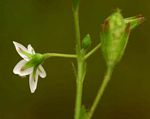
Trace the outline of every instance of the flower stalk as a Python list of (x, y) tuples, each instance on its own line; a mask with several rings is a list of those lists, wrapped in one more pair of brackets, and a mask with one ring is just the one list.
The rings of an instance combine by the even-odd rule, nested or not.
[(99, 43), (99, 44), (95, 46), (92, 50), (85, 55), (84, 59), (86, 60), (87, 59), (94, 53), (101, 47), (101, 43)]
[(68, 58), (76, 58), (78, 57), (74, 54), (67, 54), (53, 53), (46, 53), (44, 54), (43, 54), (45, 59), (53, 57), (57, 57)]
[(97, 96), (96, 96), (92, 105), (89, 112), (88, 111), (88, 115), (87, 119), (91, 119), (97, 107), (99, 102), (100, 102), (101, 99), (108, 84), (111, 78), (112, 73), (113, 71), (113, 67), (108, 67), (106, 73), (104, 77), (104, 79), (100, 87), (99, 88), (98, 93), (97, 91)]

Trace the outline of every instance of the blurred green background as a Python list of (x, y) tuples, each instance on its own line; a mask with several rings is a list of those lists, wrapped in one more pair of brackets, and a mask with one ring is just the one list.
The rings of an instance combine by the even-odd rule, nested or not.
[[(52, 58), (45, 62), (44, 65), (48, 75), (45, 79), (39, 79), (38, 88), (34, 94), (30, 93), (28, 82), (28, 77), (22, 79), (21, 77), (14, 75), (12, 71), (17, 62), (21, 59), (15, 50), (12, 41), (16, 41), (21, 43), (26, 46), (30, 43), (34, 47), (37, 52), (43, 53), (48, 52), (71, 53), (75, 52), (74, 32), (74, 28), (71, 4), (71, 0), (0, 0), (0, 119), (73, 119), (75, 91), (75, 78), (71, 64), (74, 60), (58, 58)], [(148, 0), (81, 0), (80, 9), (80, 17), (81, 35), (82, 39), (87, 33), (90, 33), (92, 40), (92, 44), (91, 48), (95, 46), (99, 41), (99, 37), (100, 25), (107, 16), (116, 8), (120, 8), (125, 17), (133, 16), (139, 14), (143, 14), (146, 19), (145, 23), (140, 26), (132, 32), (124, 57), (115, 70), (111, 81), (108, 86), (102, 99), (94, 115), (93, 119), (150, 119), (150, 61), (150, 39), (148, 38), (150, 35), (150, 1)], [(104, 60), (99, 49), (88, 61), (88, 67), (87, 74), (84, 86), (83, 102), (89, 108), (101, 82), (106, 69)]]

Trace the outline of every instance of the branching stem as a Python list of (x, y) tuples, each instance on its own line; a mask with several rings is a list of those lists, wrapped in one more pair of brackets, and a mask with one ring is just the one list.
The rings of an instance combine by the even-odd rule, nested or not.
[(99, 43), (98, 45), (93, 48), (90, 52), (85, 55), (84, 59), (86, 60), (87, 59), (100, 48), (101, 44)]

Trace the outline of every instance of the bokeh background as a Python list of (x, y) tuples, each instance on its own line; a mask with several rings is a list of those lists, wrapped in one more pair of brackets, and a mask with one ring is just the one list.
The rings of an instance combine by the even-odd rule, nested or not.
[[(28, 82), (28, 77), (22, 78), (16, 75), (14, 75), (12, 71), (17, 62), (21, 59), (15, 50), (12, 41), (16, 41), (22, 43), (23, 45), (32, 44), (36, 51), (42, 53), (48, 52), (71, 53), (75, 53), (74, 27), (71, 4), (71, 0), (0, 0), (0, 119), (73, 119), (75, 91), (75, 78), (71, 64), (74, 60), (59, 58), (51, 58), (44, 63), (44, 66), (47, 72), (47, 77), (44, 79), (39, 79), (38, 88), (34, 94), (30, 93)], [(107, 16), (116, 8), (120, 8), (125, 17), (133, 16), (139, 14), (143, 14), (147, 20), (132, 32), (125, 54), (122, 60), (115, 69), (113, 76), (95, 113), (93, 119), (150, 119), (150, 38), (150, 1), (148, 0), (81, 0), (80, 9), (80, 19), (81, 35), (82, 39), (87, 33), (90, 33), (92, 40), (92, 44), (91, 48), (95, 46), (100, 41), (99, 37), (100, 25)], [(106, 70), (105, 63), (99, 49), (88, 61), (88, 67), (86, 79), (84, 84), (83, 103), (89, 108), (95, 96), (98, 88), (101, 83), (105, 70)]]

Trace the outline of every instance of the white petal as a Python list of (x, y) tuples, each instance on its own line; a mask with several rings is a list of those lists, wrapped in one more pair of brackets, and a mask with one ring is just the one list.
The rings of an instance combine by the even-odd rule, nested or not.
[(31, 92), (32, 93), (34, 93), (37, 87), (38, 79), (38, 69), (35, 74), (33, 73), (30, 74), (29, 80), (29, 84)]
[(28, 50), (31, 54), (35, 54), (35, 52), (32, 46), (29, 44), (28, 46)]
[(38, 74), (39, 74), (41, 78), (45, 78), (46, 76), (46, 72), (41, 64), (40, 66), (39, 64), (38, 70)]
[(22, 45), (21, 44), (14, 41), (13, 42), (18, 53), (22, 58), (28, 61), (29, 59), (30, 58), (26, 55), (29, 54), (30, 54), (28, 50), (26, 49), (28, 48), (26, 48)]
[(14, 74), (19, 74), (19, 70), (23, 67), (21, 66), (24, 66), (27, 61), (23, 60), (22, 60), (18, 62), (14, 68), (13, 71)]
[(31, 74), (33, 71), (33, 67), (28, 68), (24, 70), (22, 70), (23, 66), (28, 62), (24, 60), (21, 60), (21, 61), (17, 63), (17, 64), (14, 68), (13, 70), (14, 74), (17, 74), (21, 76), (25, 76)]

